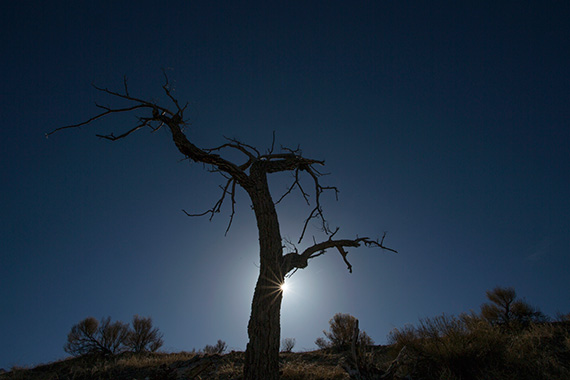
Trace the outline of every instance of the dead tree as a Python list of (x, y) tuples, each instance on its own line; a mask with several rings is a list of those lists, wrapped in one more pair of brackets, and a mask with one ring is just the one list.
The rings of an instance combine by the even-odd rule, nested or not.
[[(324, 165), (324, 161), (304, 157), (300, 150), (283, 148), (278, 152), (274, 151), (275, 138), (271, 147), (265, 154), (249, 145), (234, 139), (226, 139), (225, 143), (217, 147), (207, 149), (198, 147), (184, 133), (187, 122), (183, 116), (188, 104), (182, 106), (172, 94), (167, 75), (162, 87), (166, 96), (172, 104), (170, 110), (154, 101), (148, 101), (131, 95), (125, 79), (123, 91), (119, 92), (95, 86), (96, 90), (126, 103), (124, 107), (110, 107), (97, 104), (100, 113), (83, 122), (58, 128), (50, 132), (47, 136), (59, 131), (81, 127), (108, 116), (121, 113), (134, 113), (139, 121), (136, 125), (126, 128), (118, 134), (101, 134), (96, 136), (113, 141), (122, 139), (144, 128), (154, 131), (165, 128), (169, 131), (175, 145), (183, 156), (195, 162), (204, 164), (224, 177), (221, 196), (211, 209), (201, 214), (187, 214), (191, 216), (208, 215), (212, 217), (219, 212), (225, 201), (230, 203), (231, 213), (227, 229), (231, 226), (235, 211), (235, 196), (237, 187), (241, 187), (249, 195), (255, 215), (259, 235), (260, 261), (259, 275), (253, 297), (251, 314), (248, 326), (249, 341), (247, 345), (244, 372), (244, 379), (279, 379), (278, 359), (280, 342), (280, 312), (282, 297), (280, 286), (287, 274), (291, 275), (294, 271), (307, 267), (309, 260), (325, 254), (329, 249), (337, 249), (351, 273), (353, 269), (347, 258), (346, 248), (362, 246), (377, 247), (393, 252), (397, 251), (383, 246), (383, 241), (360, 237), (353, 239), (334, 239), (338, 229), (331, 232), (324, 217), (321, 205), (321, 194), (326, 191), (337, 193), (336, 187), (323, 186), (320, 181), (321, 174), (317, 168)], [(329, 239), (314, 244), (300, 253), (296, 250), (285, 254), (275, 205), (296, 188), (309, 205), (309, 193), (313, 193), (314, 199), (308, 216), (304, 222), (298, 243), (303, 240), (311, 220), (318, 220)], [(268, 175), (282, 172), (293, 172), (294, 180), (284, 195), (275, 202), (272, 198), (268, 181)], [(243, 162), (233, 162), (223, 157), (223, 152), (238, 151), (243, 157)], [(312, 191), (308, 193), (302, 185), (301, 176), (305, 174), (312, 184)]]

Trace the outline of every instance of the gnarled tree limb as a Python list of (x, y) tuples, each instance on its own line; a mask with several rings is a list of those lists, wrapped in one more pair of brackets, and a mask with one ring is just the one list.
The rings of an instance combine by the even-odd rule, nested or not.
[(306, 268), (309, 260), (325, 254), (328, 249), (335, 248), (339, 251), (344, 261), (347, 265), (347, 269), (352, 273), (352, 267), (347, 258), (348, 253), (344, 248), (359, 247), (363, 244), (368, 247), (376, 247), (396, 253), (398, 252), (391, 248), (384, 246), (383, 242), (386, 234), (385, 233), (380, 241), (371, 239), (367, 237), (362, 237), (350, 240), (351, 239), (341, 239), (337, 240), (333, 239), (334, 234), (338, 231), (338, 228), (328, 240), (315, 244), (307, 248), (300, 254), (296, 252), (289, 253), (283, 256), (282, 265), (282, 272), (284, 275), (293, 270)]

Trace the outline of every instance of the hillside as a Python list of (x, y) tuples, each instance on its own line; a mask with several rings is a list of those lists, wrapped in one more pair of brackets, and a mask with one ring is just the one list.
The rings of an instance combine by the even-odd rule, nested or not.
[[(280, 358), (281, 380), (363, 379), (408, 380), (436, 379), (457, 380), (481, 379), (508, 380), (566, 380), (570, 378), (570, 322), (535, 323), (520, 329), (509, 329), (494, 327), (476, 320), (467, 323), (458, 318), (442, 316), (422, 321), (419, 327), (407, 327), (391, 335), (392, 346), (369, 346), (358, 355), (359, 375), (349, 350), (340, 352), (329, 349), (295, 353), (281, 353)], [(9, 372), (0, 374), (0, 380), (174, 380), (190, 379), (217, 380), (242, 379), (244, 352), (233, 352), (223, 355), (207, 355), (195, 353), (182, 352), (178, 353), (149, 353), (141, 354), (125, 353), (108, 357), (91, 355), (67, 359), (31, 368), (14, 368)]]
[[(204, 355), (183, 352), (181, 353), (152, 353), (141, 355), (127, 353), (111, 357), (88, 356), (68, 359), (27, 369), (23, 368), (17, 368), (0, 376), (1, 380), (15, 379), (28, 380), (135, 380), (191, 379), (196, 378), (207, 380), (238, 379), (242, 376), (244, 356), (244, 352), (233, 352), (223, 355)], [(321, 351), (296, 353), (281, 353), (280, 358), (282, 379), (309, 379), (313, 380), (338, 379), (349, 379), (350, 377), (341, 365), (346, 359), (346, 353), (329, 353)], [(375, 351), (384, 353), (388, 351), (386, 347), (377, 347)]]

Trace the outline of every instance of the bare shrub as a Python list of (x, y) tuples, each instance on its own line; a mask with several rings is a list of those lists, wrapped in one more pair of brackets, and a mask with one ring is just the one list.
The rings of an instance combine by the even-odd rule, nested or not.
[(149, 317), (142, 317), (135, 315), (132, 321), (132, 326), (127, 337), (126, 336), (125, 344), (130, 350), (137, 353), (144, 352), (155, 352), (163, 345), (162, 334), (158, 332), (158, 328), (153, 328), (152, 323), (152, 319)]
[(500, 325), (511, 328), (524, 326), (528, 326), (532, 322), (546, 322), (548, 319), (539, 309), (532, 306), (525, 301), (518, 299), (514, 288), (510, 287), (505, 288), (497, 287), (492, 290), (487, 290), (486, 295), (490, 302), (481, 305), (481, 316), (486, 320), (493, 325)]
[(222, 354), (227, 348), (227, 343), (221, 340), (218, 340), (216, 344), (217, 345), (206, 345), (202, 351), (206, 354)]
[(110, 317), (104, 318), (99, 322), (96, 318), (90, 317), (86, 318), (77, 324), (73, 326), (71, 331), (68, 335), (64, 350), (68, 353), (74, 356), (96, 353), (111, 355), (129, 350), (136, 353), (145, 352), (154, 352), (163, 345), (162, 335), (157, 328), (153, 328), (151, 317), (146, 318), (135, 315), (132, 322), (132, 327), (122, 322), (118, 321), (112, 323)]
[(327, 349), (331, 347), (331, 343), (322, 337), (318, 337), (315, 341), (315, 343), (319, 349)]
[(401, 328), (395, 328), (389, 333), (388, 338), (388, 344), (393, 345), (399, 350), (405, 346), (409, 346), (415, 342), (419, 338), (416, 332), (416, 328), (413, 325), (407, 324)]
[(282, 340), (282, 350), (280, 351), (284, 352), (291, 353), (295, 345), (296, 341), (294, 338), (286, 338)]
[(72, 327), (71, 331), (68, 335), (64, 350), (68, 353), (75, 356), (92, 353), (113, 354), (124, 351), (125, 347), (124, 342), (129, 333), (129, 326), (119, 321), (111, 323), (110, 317), (103, 318), (100, 323), (94, 317), (88, 317)]
[(128, 325), (120, 321), (118, 321), (111, 323), (111, 317), (106, 317), (101, 320), (100, 327), (100, 336), (102, 345), (108, 353), (114, 354), (120, 352), (124, 351), (126, 347), (124, 344), (126, 339), (129, 334), (129, 329)]
[[(322, 338), (317, 338), (315, 344), (321, 349), (326, 348), (345, 349), (349, 347), (352, 341), (353, 332), (356, 325), (356, 318), (349, 314), (336, 313), (329, 322), (330, 327), (328, 331), (324, 330), (323, 332), (328, 341)], [(358, 337), (357, 344), (360, 346), (365, 346), (374, 344), (374, 342), (364, 331), (360, 331)]]
[(97, 330), (98, 330), (99, 322), (94, 317), (88, 317), (72, 327), (71, 331), (67, 337), (67, 341), (63, 349), (68, 353), (75, 356), (84, 354), (95, 351), (98, 347)]

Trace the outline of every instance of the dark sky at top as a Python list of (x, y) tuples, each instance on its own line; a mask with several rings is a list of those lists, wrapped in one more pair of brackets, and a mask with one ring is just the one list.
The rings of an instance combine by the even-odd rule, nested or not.
[[(341, 226), (340, 235), (379, 237), (388, 230), (386, 243), (401, 253), (396, 254), (363, 248), (349, 252), (354, 271), (351, 275), (335, 252), (317, 259), (290, 279), (292, 291), (284, 297), (281, 336), (296, 338), (298, 350), (315, 349), (314, 342), (336, 312), (350, 313), (360, 319), (361, 327), (380, 345), (391, 330), (424, 317), (478, 310), (486, 290), (498, 286), (514, 286), (520, 296), (550, 315), (570, 311), (569, 263), (570, 196), (570, 6), (564, 1), (509, 2), (405, 1), (203, 2), (20, 1), (2, 5), (1, 22), (0, 253), (0, 367), (43, 363), (66, 356), (62, 348), (71, 326), (89, 315), (129, 321), (134, 314), (151, 317), (164, 334), (166, 351), (199, 349), (222, 338), (234, 350), (245, 350), (250, 303), (257, 274), (257, 232), (247, 198), (240, 192), (234, 226), (224, 238), (229, 208), (212, 220), (186, 217), (181, 210), (204, 212), (218, 199), (222, 178), (182, 159), (165, 131), (151, 134), (144, 130), (125, 140), (113, 143), (94, 137), (133, 126), (134, 116), (113, 117), (82, 128), (44, 137), (45, 132), (87, 119), (98, 111), (94, 104), (114, 105), (113, 100), (94, 90), (91, 84), (121, 90), (126, 74), (132, 95), (166, 102), (161, 89), (164, 67), (180, 100), (189, 102), (189, 138), (202, 148), (221, 145), (226, 135), (266, 150), (275, 131), (278, 145), (301, 148), (306, 156), (326, 160), (324, 183), (340, 188), (339, 201), (325, 197), (325, 211), (332, 227)], [(295, 241), (309, 210), (297, 193), (278, 208), (283, 236)], [(275, 197), (282, 195), (292, 178), (281, 175), (271, 179)], [(309, 234), (322, 238), (315, 225)]]

